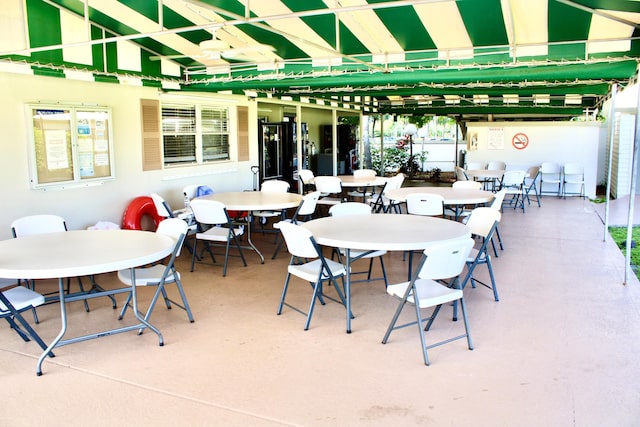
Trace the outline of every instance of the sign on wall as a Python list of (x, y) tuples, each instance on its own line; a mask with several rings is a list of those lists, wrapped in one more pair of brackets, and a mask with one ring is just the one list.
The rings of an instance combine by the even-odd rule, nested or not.
[(528, 145), (529, 143), (529, 139), (527, 135), (523, 133), (520, 132), (515, 134), (512, 139), (512, 143), (513, 147), (519, 150), (525, 149)]
[(500, 150), (504, 149), (504, 127), (493, 127), (488, 129), (488, 149), (496, 150)]

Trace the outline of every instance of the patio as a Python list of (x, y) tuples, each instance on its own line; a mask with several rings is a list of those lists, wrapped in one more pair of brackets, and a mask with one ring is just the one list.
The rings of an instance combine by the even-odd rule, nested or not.
[[(602, 207), (578, 198), (543, 197), (543, 207), (531, 206), (526, 213), (506, 209), (499, 229), (506, 248), (493, 263), (502, 301), (495, 302), (489, 289), (468, 287), (465, 291), (475, 349), (469, 352), (463, 340), (430, 350), (431, 367), (422, 363), (417, 331), (412, 327), (395, 332), (385, 346), (380, 342), (397, 303), (385, 293), (381, 281), (353, 285), (353, 334), (344, 333), (344, 309), (333, 301), (316, 308), (309, 332), (303, 330), (304, 316), (286, 308), (281, 316), (275, 315), (288, 259), (286, 252), (262, 265), (254, 254), (247, 253), (248, 268), (232, 258), (226, 279), (222, 277), (221, 268), (200, 265), (190, 274), (188, 253), (183, 253), (178, 265), (196, 321), (190, 325), (184, 312), (157, 307), (150, 321), (162, 330), (167, 344), (159, 348), (156, 335), (127, 333), (58, 348), (56, 358), (45, 360), (43, 377), (35, 376), (35, 365), (41, 349), (34, 343), (25, 343), (5, 325), (0, 330), (0, 374), (3, 379), (3, 420), (12, 425), (148, 425), (303, 426), (347, 425), (554, 426), (636, 425), (640, 417), (640, 377), (636, 365), (640, 351), (640, 285), (635, 277), (624, 287), (624, 258), (610, 239), (603, 243)], [(117, 325), (117, 314), (106, 300), (92, 300), (89, 314), (78, 301), (69, 306), (70, 334)], [(46, 342), (52, 339), (59, 329), (59, 308), (54, 304), (38, 309), (41, 322), (36, 329)], [(403, 280), (407, 272), (401, 253), (390, 253), (386, 262), (391, 283)], [(463, 324), (450, 322), (450, 310), (444, 310), (429, 335), (449, 334)], [(297, 281), (290, 288), (290, 297), (306, 305), (311, 292)], [(259, 246), (269, 255), (273, 249), (273, 235), (256, 236)], [(98, 277), (102, 286), (120, 286), (114, 274)], [(623, 199), (612, 203), (612, 225), (619, 209), (627, 212)], [(150, 298), (152, 290), (140, 290), (143, 305)], [(487, 270), (481, 266), (478, 275), (482, 280)], [(414, 313), (408, 309), (402, 315), (408, 319)]]

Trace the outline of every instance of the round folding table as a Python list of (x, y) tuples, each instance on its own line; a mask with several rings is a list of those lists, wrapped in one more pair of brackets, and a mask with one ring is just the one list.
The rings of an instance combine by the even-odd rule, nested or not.
[[(386, 214), (363, 215), (326, 217), (305, 222), (302, 226), (310, 230), (319, 245), (346, 249), (346, 265), (349, 266), (351, 261), (351, 250), (367, 251), (372, 250), (405, 251), (422, 250), (435, 243), (454, 239), (470, 237), (470, 229), (465, 225), (458, 222), (440, 218), (401, 214), (394, 215)], [(350, 275), (348, 267), (345, 283), (346, 309), (346, 332), (351, 333), (351, 316)]]

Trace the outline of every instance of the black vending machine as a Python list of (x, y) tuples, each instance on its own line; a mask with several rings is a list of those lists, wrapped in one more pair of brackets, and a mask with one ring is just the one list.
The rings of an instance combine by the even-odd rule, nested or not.
[[(260, 182), (271, 179), (277, 179), (284, 180), (290, 183), (290, 192), (297, 192), (298, 183), (297, 176), (298, 165), (297, 164), (297, 148), (295, 122), (283, 122), (271, 123), (260, 121), (258, 126), (259, 130), (259, 150)], [(303, 141), (307, 135), (305, 122), (302, 126)], [(303, 151), (306, 145), (303, 144)]]

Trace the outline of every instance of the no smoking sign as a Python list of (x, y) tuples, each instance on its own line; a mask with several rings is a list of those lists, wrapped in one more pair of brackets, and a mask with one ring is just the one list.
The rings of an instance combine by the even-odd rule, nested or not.
[(518, 133), (513, 136), (512, 140), (512, 144), (515, 148), (520, 150), (524, 149), (528, 146), (529, 142), (529, 139), (527, 135), (523, 133)]

